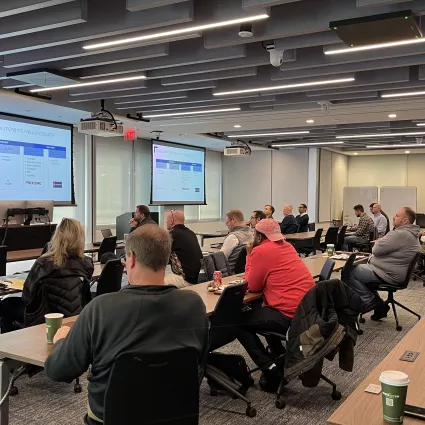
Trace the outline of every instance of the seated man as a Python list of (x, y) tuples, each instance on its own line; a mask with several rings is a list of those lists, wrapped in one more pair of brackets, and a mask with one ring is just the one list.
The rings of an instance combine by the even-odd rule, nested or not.
[(359, 217), (359, 223), (354, 234), (349, 236), (345, 237), (343, 246), (342, 247), (343, 251), (348, 251), (350, 248), (370, 242), (370, 236), (374, 229), (373, 221), (370, 217), (365, 214), (363, 206), (359, 204), (353, 208), (357, 217)]
[(273, 360), (284, 352), (280, 341), (273, 338), (266, 338), (272, 353), (268, 353), (255, 332), (261, 330), (265, 330), (286, 334), (299, 303), (306, 293), (313, 287), (315, 283), (308, 269), (291, 244), (285, 241), (277, 222), (270, 219), (264, 219), (257, 224), (253, 244), (249, 244), (247, 248), (248, 253), (246, 267), (245, 279), (251, 292), (264, 292), (264, 306), (256, 309), (243, 315), (243, 326), (239, 327), (236, 332), (237, 337), (252, 359), (263, 372), (260, 383), (264, 390), (275, 392), (279, 383), (281, 374)]
[(138, 228), (147, 224), (153, 224), (157, 225), (157, 223), (153, 220), (152, 220), (150, 216), (150, 212), (149, 208), (145, 205), (138, 205), (135, 210), (134, 217), (130, 220), (129, 224), (131, 228), (129, 232), (133, 232), (136, 228)]
[(186, 345), (197, 349), (199, 366), (203, 364), (208, 348), (208, 320), (204, 303), (196, 292), (179, 290), (175, 286), (164, 286), (164, 272), (170, 257), (171, 247), (171, 238), (168, 232), (156, 225), (147, 225), (132, 232), (126, 242), (126, 268), (130, 284), (117, 293), (106, 294), (96, 298), (85, 307), (72, 328), (64, 327), (58, 330), (54, 340), (55, 344), (45, 364), (46, 375), (52, 380), (60, 382), (69, 382), (85, 373), (91, 364), (91, 372), (88, 387), (88, 416), (93, 423), (102, 423), (104, 415), (104, 399), (110, 373), (115, 360), (121, 353), (132, 351), (146, 354), (170, 350)]
[(166, 274), (165, 279), (165, 283), (179, 287), (187, 286), (193, 284), (197, 284), (203, 255), (195, 233), (184, 225), (185, 219), (183, 211), (175, 210), (171, 210), (167, 215), (166, 222), (167, 228), (170, 232), (172, 239), (172, 254), (170, 258), (171, 267), (174, 273), (174, 267), (177, 267), (181, 272), (177, 274)]
[(374, 226), (376, 230), (377, 234), (377, 237), (380, 238), (384, 236), (387, 232), (387, 228), (389, 228), (387, 218), (382, 214), (381, 209), (381, 205), (376, 203), (374, 203), (371, 208), (371, 212), (373, 213), (373, 218)]
[(309, 230), (309, 225), (308, 227), (309, 221), (309, 217), (307, 213), (307, 208), (306, 204), (301, 204), (298, 208), (299, 214), (296, 218), (297, 223), (299, 226), (299, 232), (308, 232)]
[(251, 229), (252, 233), (253, 232), (257, 223), (261, 220), (266, 218), (266, 216), (263, 211), (259, 210), (254, 210), (251, 215), (250, 219), (247, 223), (247, 224)]
[(292, 205), (284, 205), (283, 210), (284, 218), (280, 224), (281, 233), (284, 234), (292, 234), (297, 233), (298, 228), (298, 224), (293, 214), (293, 209)]
[(245, 225), (243, 214), (240, 210), (231, 210), (226, 215), (225, 222), (229, 230), (229, 234), (224, 241), (221, 249), (228, 261), (231, 273), (233, 273), (235, 265), (242, 250), (248, 243), (252, 241), (252, 234), (248, 226)]
[(273, 215), (275, 211), (275, 209), (272, 205), (267, 204), (264, 208), (264, 213), (266, 216), (266, 218), (272, 218), (273, 220)]
[(398, 285), (405, 280), (408, 268), (415, 255), (420, 249), (419, 237), (420, 235), (420, 230), (419, 226), (413, 224), (416, 218), (415, 212), (410, 208), (404, 207), (397, 212), (393, 219), (394, 229), (382, 238), (376, 241), (373, 247), (371, 256), (368, 264), (360, 264), (355, 266), (348, 280), (347, 284), (355, 291), (359, 294), (363, 302), (363, 312), (367, 312), (375, 309), (371, 320), (379, 320), (387, 316), (390, 307), (384, 303), (374, 288), (376, 284), (383, 283), (380, 279), (389, 284)]

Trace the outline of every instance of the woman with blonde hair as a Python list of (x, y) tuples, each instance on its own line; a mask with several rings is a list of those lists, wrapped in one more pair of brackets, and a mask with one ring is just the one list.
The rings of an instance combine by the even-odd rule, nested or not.
[(75, 219), (64, 218), (58, 226), (47, 248), (47, 252), (37, 259), (31, 269), (24, 284), (22, 298), (7, 298), (0, 304), (1, 324), (2, 333), (17, 329), (15, 322), (22, 323), (26, 326), (31, 326), (43, 323), (45, 313), (61, 313), (68, 317), (79, 314), (84, 306), (91, 300), (89, 284), (94, 270), (92, 259), (84, 255), (84, 231), (80, 223)]

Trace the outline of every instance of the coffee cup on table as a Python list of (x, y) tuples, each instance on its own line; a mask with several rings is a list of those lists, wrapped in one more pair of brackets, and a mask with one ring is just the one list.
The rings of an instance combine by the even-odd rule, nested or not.
[(50, 313), (45, 315), (47, 342), (49, 344), (53, 344), (53, 340), (56, 333), (62, 326), (62, 322), (64, 317), (64, 315), (60, 313)]
[(408, 375), (403, 372), (397, 371), (383, 371), (380, 376), (382, 392), (383, 418), (385, 422), (399, 424), (403, 423), (404, 417), (404, 411), (409, 381)]

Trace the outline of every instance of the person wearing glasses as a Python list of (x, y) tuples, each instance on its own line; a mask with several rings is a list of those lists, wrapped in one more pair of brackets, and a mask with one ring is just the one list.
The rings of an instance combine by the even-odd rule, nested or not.
[(131, 226), (130, 233), (135, 230), (135, 229), (147, 224), (158, 224), (153, 220), (151, 219), (150, 214), (150, 209), (145, 205), (138, 205), (135, 210), (134, 216), (133, 217), (129, 222), (130, 228)]
[(299, 225), (299, 232), (308, 232), (309, 230), (308, 223), (309, 225), (309, 217), (307, 213), (307, 208), (306, 204), (300, 204), (298, 208), (299, 213), (296, 217), (297, 224)]
[(251, 215), (250, 218), (246, 223), (251, 229), (252, 232), (254, 232), (255, 227), (258, 222), (266, 218), (266, 216), (264, 212), (260, 210), (254, 210)]

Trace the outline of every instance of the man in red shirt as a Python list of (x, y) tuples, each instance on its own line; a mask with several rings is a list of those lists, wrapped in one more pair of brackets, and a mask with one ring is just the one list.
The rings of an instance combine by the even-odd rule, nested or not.
[(264, 219), (255, 225), (254, 242), (247, 245), (247, 259), (245, 273), (245, 279), (251, 292), (264, 292), (264, 305), (260, 308), (255, 308), (251, 311), (243, 315), (243, 324), (236, 332), (238, 339), (252, 359), (263, 372), (260, 382), (261, 387), (267, 391), (275, 392), (280, 381), (281, 373), (274, 360), (285, 351), (278, 338), (267, 337), (267, 342), (272, 352), (268, 353), (255, 332), (262, 331), (272, 331), (282, 334), (286, 334), (296, 310), (303, 297), (315, 284), (314, 280), (309, 271), (291, 244), (286, 241), (280, 231), (279, 224), (272, 219)]

